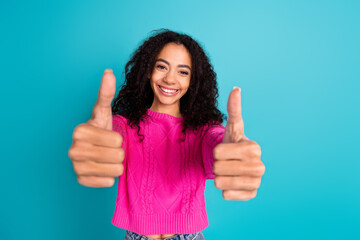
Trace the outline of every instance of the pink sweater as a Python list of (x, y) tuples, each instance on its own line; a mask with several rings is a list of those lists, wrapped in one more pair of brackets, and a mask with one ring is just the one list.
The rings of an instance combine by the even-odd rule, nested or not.
[(116, 206), (112, 221), (115, 226), (143, 235), (166, 234), (187, 234), (201, 231), (209, 225), (207, 216), (204, 193), (206, 179), (214, 179), (213, 166), (214, 161), (213, 154), (213, 148), (222, 141), (224, 133), (224, 126), (220, 124), (201, 128), (209, 131), (198, 131), (197, 134), (187, 129), (185, 142), (179, 141), (182, 128), (182, 118), (177, 118), (167, 114), (155, 112), (148, 109), (146, 118), (140, 124), (140, 133), (145, 137), (143, 142), (139, 142), (136, 127), (132, 128), (127, 124), (127, 119), (119, 115), (113, 115), (113, 130), (119, 132), (123, 137), (122, 147), (125, 151), (124, 166), (124, 172), (119, 178)]

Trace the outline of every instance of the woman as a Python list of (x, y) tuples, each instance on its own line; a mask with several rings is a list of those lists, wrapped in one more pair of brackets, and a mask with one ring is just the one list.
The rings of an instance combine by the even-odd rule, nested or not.
[[(114, 102), (112, 109), (115, 116), (122, 115), (124, 120), (137, 129), (137, 133), (141, 142), (147, 137), (139, 124), (149, 113), (155, 122), (159, 122), (161, 116), (153, 116), (157, 113), (165, 114), (175, 117), (168, 122), (161, 124), (171, 125), (171, 129), (176, 128), (180, 118), (182, 124), (180, 140), (184, 141), (187, 130), (200, 128), (207, 124), (217, 122), (221, 135), (224, 127), (220, 124), (225, 116), (216, 108), (218, 92), (216, 85), (216, 76), (206, 55), (197, 42), (187, 35), (165, 30), (151, 37), (140, 46), (135, 52), (125, 68), (125, 82)], [(175, 236), (177, 234), (169, 232), (172, 234), (161, 234), (143, 235), (149, 238), (158, 239)], [(118, 222), (116, 214), (125, 214), (119, 210), (115, 212), (113, 224), (125, 227)], [(154, 194), (177, 194), (164, 187), (164, 192)], [(115, 124), (115, 128), (124, 129), (125, 125)], [(179, 213), (180, 206), (186, 199), (174, 204), (179, 204), (177, 213)], [(196, 231), (195, 235), (200, 239), (204, 236)], [(179, 163), (185, 162), (181, 159), (171, 158)], [(186, 173), (178, 178), (186, 180)], [(182, 230), (179, 222), (178, 223), (178, 231)], [(199, 139), (193, 139), (200, 141), (202, 135), (197, 135)], [(171, 221), (163, 217), (164, 222)], [(178, 149), (173, 144), (170, 148)], [(144, 158), (145, 154), (136, 157)], [(156, 155), (157, 161), (167, 161), (158, 159)], [(123, 136), (127, 135), (120, 130)], [(143, 191), (147, 187), (143, 185)], [(184, 155), (185, 151), (179, 153)], [(152, 193), (146, 196), (151, 197)]]
[[(230, 108), (227, 129), (221, 124), (225, 116), (217, 109), (217, 99), (218, 93), (215, 73), (206, 55), (197, 42), (187, 35), (163, 29), (147, 39), (135, 52), (125, 68), (125, 82), (114, 101), (110, 111), (110, 104), (114, 94), (115, 78), (111, 71), (105, 71), (99, 93), (98, 101), (94, 108), (92, 119), (74, 130), (74, 143), (69, 152), (80, 184), (94, 187), (113, 186), (113, 176), (119, 176), (119, 181), (115, 212), (112, 221), (114, 225), (127, 230), (125, 239), (204, 239), (202, 232), (208, 225), (204, 196), (205, 180), (218, 178), (226, 179), (225, 175), (242, 175), (225, 187), (215, 182), (216, 187), (224, 190), (224, 198), (230, 200), (247, 200), (254, 197), (264, 170), (260, 158), (258, 145), (247, 139), (243, 133), (243, 123), (240, 114), (240, 95), (238, 90), (233, 90), (229, 99)], [(243, 152), (252, 158), (252, 163), (218, 161), (217, 165), (214, 160), (235, 159)]]
[[(112, 108), (114, 114), (119, 114), (124, 116), (130, 120), (134, 125), (138, 125), (139, 121), (143, 118), (148, 108), (155, 110), (159, 107), (164, 108), (163, 112), (165, 112), (176, 117), (180, 117), (184, 116), (184, 130), (190, 127), (194, 128), (205, 125), (210, 121), (222, 123), (225, 116), (217, 109), (217, 102), (218, 92), (216, 79), (216, 75), (210, 63), (208, 58), (198, 43), (189, 36), (184, 34), (179, 34), (172, 31), (164, 30), (157, 32), (140, 46), (134, 53), (130, 61), (126, 64), (125, 71), (125, 82), (116, 99)], [(175, 60), (184, 64), (177, 66), (170, 66), (168, 62), (157, 55), (168, 44), (166, 51), (178, 51), (174, 54), (179, 54)], [(171, 88), (179, 87), (179, 92), (164, 95), (164, 90), (158, 86), (166, 87)], [(160, 82), (164, 80), (169, 82)], [(160, 102), (161, 106), (157, 106)]]

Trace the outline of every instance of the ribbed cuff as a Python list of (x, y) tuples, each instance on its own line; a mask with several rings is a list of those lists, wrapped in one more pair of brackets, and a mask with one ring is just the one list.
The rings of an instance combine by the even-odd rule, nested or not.
[(215, 179), (216, 176), (213, 171), (213, 166), (215, 161), (213, 153), (213, 148), (214, 150), (215, 146), (221, 143), (223, 139), (224, 135), (224, 129), (220, 127), (215, 131), (211, 133), (204, 139), (205, 143), (203, 143), (203, 157), (206, 179)]

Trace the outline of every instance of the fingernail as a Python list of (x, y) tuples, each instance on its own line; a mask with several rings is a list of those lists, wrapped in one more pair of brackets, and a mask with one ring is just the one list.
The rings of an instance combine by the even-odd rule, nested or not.
[(235, 87), (234, 85), (233, 90), (236, 88), (238, 88), (241, 93), (241, 88), (236, 86)]
[(113, 73), (112, 69), (106, 69), (105, 72), (109, 73)]

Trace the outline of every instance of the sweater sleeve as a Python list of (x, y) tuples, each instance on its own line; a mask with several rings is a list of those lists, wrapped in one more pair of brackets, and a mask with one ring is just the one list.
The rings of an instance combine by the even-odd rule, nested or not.
[(215, 161), (213, 154), (213, 150), (215, 146), (222, 142), (224, 136), (225, 128), (224, 126), (220, 124), (221, 125), (213, 125), (206, 130), (201, 142), (202, 150), (202, 154), (203, 162), (206, 178), (207, 179), (214, 179), (215, 177), (213, 170), (214, 161)]
[[(122, 136), (123, 140), (121, 147), (122, 148), (125, 150), (126, 149), (127, 139), (127, 133), (126, 129), (127, 125), (127, 119), (120, 115), (113, 115), (112, 126), (112, 130), (119, 133)], [(126, 151), (125, 154), (126, 156)]]

